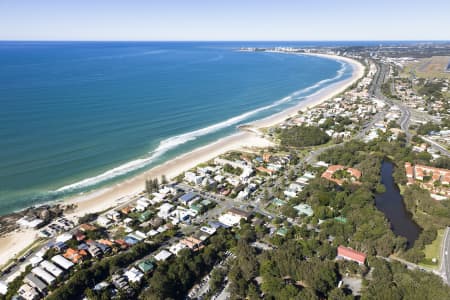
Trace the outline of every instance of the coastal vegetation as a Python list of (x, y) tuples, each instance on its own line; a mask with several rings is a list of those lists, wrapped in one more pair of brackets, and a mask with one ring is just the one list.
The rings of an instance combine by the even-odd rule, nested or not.
[(282, 129), (277, 129), (276, 133), (277, 133), (280, 140), (282, 146), (295, 147), (303, 147), (314, 146), (324, 144), (328, 142), (330, 138), (323, 130), (318, 127), (314, 126), (303, 126), (295, 126), (290, 128)]
[[(178, 182), (169, 182), (165, 177), (147, 179), (144, 184), (148, 199), (140, 194), (139, 200), (94, 214), (88, 214), (78, 220), (84, 225), (64, 244), (69, 250), (102, 246), (98, 254), (90, 252), (48, 287), (48, 299), (208, 299), (217, 298), (220, 293), (230, 294), (230, 299), (429, 299), (449, 299), (450, 289), (437, 275), (406, 269), (404, 258), (416, 264), (433, 266), (432, 258), (438, 255), (443, 228), (450, 225), (450, 202), (446, 200), (437, 202), (418, 184), (406, 185), (412, 178), (405, 175), (405, 162), (449, 167), (449, 158), (436, 159), (427, 151), (415, 152), (399, 129), (398, 120), (386, 117), (373, 129), (370, 141), (359, 141), (359, 133), (377, 111), (370, 102), (368, 107), (360, 107), (351, 113), (344, 94), (327, 104), (341, 109), (332, 117), (324, 113), (330, 106), (321, 106), (322, 112), (309, 115), (304, 123), (317, 123), (319, 126), (289, 126), (297, 121), (293, 118), (285, 123), (286, 127), (266, 130), (282, 145), (247, 152), (233, 151), (192, 168), (177, 177)], [(407, 221), (415, 220), (413, 237), (395, 230), (395, 221), (380, 205), (380, 194), (392, 195), (392, 177), (402, 193), (395, 188), (396, 203), (405, 204)], [(32, 267), (28, 267), (11, 285), (5, 299), (12, 299)], [(50, 246), (42, 258), (49, 260), (65, 251), (61, 246)], [(417, 134), (427, 134), (437, 128), (435, 124), (430, 123), (418, 127)], [(394, 85), (388, 80), (381, 88), (390, 93)], [(417, 135), (411, 140), (414, 146), (424, 141)], [(361, 98), (353, 93), (352, 100), (360, 104)], [(351, 256), (342, 255), (343, 247)], [(424, 181), (431, 180), (430, 174), (426, 174)], [(355, 83), (350, 89), (361, 89)], [(308, 148), (325, 144), (323, 148)]]
[(442, 282), (441, 278), (432, 274), (416, 270), (409, 270), (403, 265), (397, 262), (389, 263), (381, 259), (374, 258), (370, 260), (370, 264), (373, 268), (372, 279), (365, 281), (365, 291), (360, 299), (364, 300), (377, 299), (448, 299), (450, 292), (450, 288)]
[(403, 196), (406, 207), (412, 215), (414, 220), (424, 229), (415, 243), (413, 248), (409, 250), (405, 253), (404, 257), (410, 261), (416, 263), (422, 262), (430, 264), (431, 262), (425, 260), (425, 246), (430, 244), (437, 238), (438, 230), (450, 226), (450, 200), (436, 201), (431, 198), (429, 191), (422, 189), (417, 185), (404, 187)]

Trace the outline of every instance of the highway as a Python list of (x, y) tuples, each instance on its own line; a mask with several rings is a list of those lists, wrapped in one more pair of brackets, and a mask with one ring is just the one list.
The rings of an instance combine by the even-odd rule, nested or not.
[(409, 143), (412, 137), (411, 133), (409, 131), (409, 127), (411, 115), (411, 112), (409, 108), (403, 105), (388, 98), (381, 92), (381, 87), (385, 80), (388, 73), (388, 67), (384, 64), (377, 64), (377, 73), (374, 78), (373, 83), (369, 91), (370, 95), (383, 101), (390, 106), (396, 105), (400, 109), (401, 113), (401, 117), (399, 123), (401, 129), (405, 132), (407, 141)]
[(432, 148), (444, 155), (450, 157), (450, 152), (445, 148), (436, 142), (427, 137), (423, 136), (421, 136), (419, 137), (430, 144)]
[(450, 236), (449, 238), (450, 232), (450, 227), (447, 227), (444, 236), (443, 243), (442, 241), (441, 260), (440, 271), (445, 282), (449, 285), (450, 285), (450, 258), (449, 254), (450, 252)]

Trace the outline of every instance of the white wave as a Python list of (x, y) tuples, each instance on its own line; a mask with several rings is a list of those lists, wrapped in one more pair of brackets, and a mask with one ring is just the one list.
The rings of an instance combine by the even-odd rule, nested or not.
[(342, 62), (342, 67), (333, 78), (323, 80), (311, 86), (295, 92), (288, 96), (276, 101), (271, 104), (242, 114), (219, 123), (186, 133), (174, 136), (161, 141), (157, 148), (150, 152), (148, 157), (134, 160), (107, 171), (99, 175), (85, 179), (69, 185), (64, 186), (56, 190), (56, 192), (67, 192), (89, 187), (114, 178), (140, 169), (150, 164), (167, 152), (174, 149), (183, 144), (195, 140), (199, 137), (207, 135), (239, 123), (261, 112), (289, 102), (295, 99), (298, 100), (298, 96), (320, 87), (328, 82), (336, 80), (342, 77), (345, 71), (346, 65)]

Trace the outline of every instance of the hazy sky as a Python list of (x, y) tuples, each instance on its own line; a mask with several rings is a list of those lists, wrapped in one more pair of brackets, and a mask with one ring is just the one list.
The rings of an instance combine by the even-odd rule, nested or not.
[(450, 0), (284, 0), (160, 0), (71, 0), (0, 0), (0, 40), (7, 40), (450, 40)]

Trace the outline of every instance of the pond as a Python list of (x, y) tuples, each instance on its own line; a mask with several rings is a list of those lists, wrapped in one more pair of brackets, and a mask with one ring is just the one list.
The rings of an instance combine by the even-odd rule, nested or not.
[(413, 221), (412, 216), (406, 209), (399, 189), (395, 183), (392, 175), (394, 167), (393, 163), (387, 161), (383, 161), (381, 169), (381, 180), (386, 189), (385, 193), (377, 194), (375, 196), (375, 203), (377, 208), (384, 213), (386, 217), (390, 222), (392, 231), (397, 235), (405, 237), (408, 243), (408, 248), (412, 247), (415, 241), (418, 237), (422, 229)]

